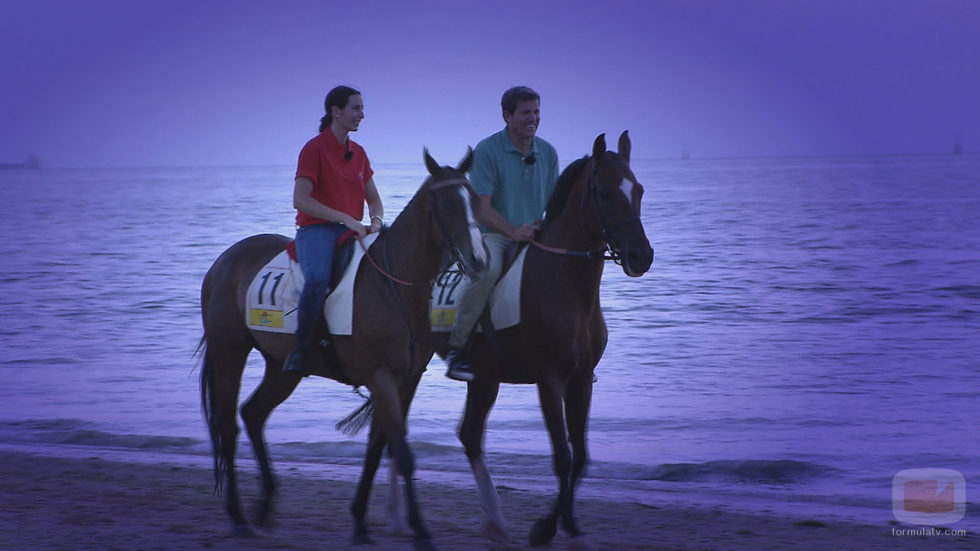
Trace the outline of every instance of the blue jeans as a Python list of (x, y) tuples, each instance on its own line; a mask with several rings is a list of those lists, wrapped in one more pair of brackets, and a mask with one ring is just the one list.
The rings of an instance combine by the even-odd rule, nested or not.
[(341, 224), (331, 223), (321, 223), (299, 227), (295, 238), (298, 261), (305, 279), (305, 283), (300, 295), (297, 317), (297, 337), (296, 350), (306, 347), (315, 336), (312, 332), (316, 326), (331, 280), (334, 255), (337, 241), (348, 229)]

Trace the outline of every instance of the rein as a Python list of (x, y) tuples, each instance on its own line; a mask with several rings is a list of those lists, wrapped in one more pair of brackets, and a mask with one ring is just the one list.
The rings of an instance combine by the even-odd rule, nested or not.
[(365, 246), (361, 237), (356, 237), (357, 241), (364, 253), (364, 255), (375, 269), (383, 275), (396, 283), (407, 286), (415, 286), (419, 284), (411, 282), (402, 280), (392, 275), (379, 266), (374, 259), (368, 252), (368, 250)]
[(540, 249), (553, 254), (582, 257), (590, 259), (612, 259), (603, 254), (608, 250), (608, 246), (604, 246), (594, 249), (586, 251), (577, 251), (568, 249), (549, 246), (541, 243), (534, 239), (532, 239), (528, 242)]

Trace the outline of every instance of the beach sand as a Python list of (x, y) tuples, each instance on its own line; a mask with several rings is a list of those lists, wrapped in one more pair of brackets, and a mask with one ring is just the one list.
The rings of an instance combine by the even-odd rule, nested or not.
[[(276, 529), (248, 538), (233, 538), (221, 497), (213, 495), (213, 473), (202, 466), (119, 461), (78, 450), (79, 457), (54, 456), (46, 452), (0, 449), (0, 549), (131, 550), (211, 549), (216, 550), (331, 550), (352, 548), (348, 543), (353, 524), (347, 508), (354, 493), (354, 480), (327, 480), (302, 476), (299, 470), (280, 467), (281, 490)], [(775, 550), (978, 549), (980, 541), (975, 533), (964, 537), (934, 536), (895, 536), (891, 525), (869, 526), (816, 519), (789, 518), (723, 512), (706, 508), (657, 508), (630, 503), (591, 500), (587, 496), (577, 502), (577, 515), (591, 550)], [(533, 520), (542, 515), (553, 501), (551, 495), (507, 488), (500, 489), (504, 512), (510, 531), (510, 541), (496, 544), (482, 535), (482, 516), (474, 488), (462, 488), (424, 480), (418, 486), (423, 515), (439, 550), (505, 550), (530, 549), (526, 538)], [(359, 550), (411, 550), (410, 537), (388, 533), (384, 510), (385, 472), (381, 472), (367, 513), (376, 544)], [(258, 489), (251, 464), (240, 468), (241, 489), (246, 510), (253, 504)], [(569, 549), (572, 541), (560, 531), (549, 548)]]

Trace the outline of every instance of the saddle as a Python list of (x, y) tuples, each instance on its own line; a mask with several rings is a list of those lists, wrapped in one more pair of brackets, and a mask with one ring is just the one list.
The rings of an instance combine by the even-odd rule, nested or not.
[(504, 258), (503, 267), (501, 271), (501, 280), (517, 259), (518, 257), (529, 244), (527, 243), (515, 242), (511, 242), (504, 251)]
[[(296, 333), (296, 310), (305, 279), (296, 260), (295, 243), (290, 241), (285, 250), (260, 269), (250, 284), (246, 296), (246, 323), (251, 330), (284, 333)], [(331, 291), (324, 302), (324, 313), (331, 333), (335, 335), (350, 335), (352, 330), (353, 306), (353, 285), (357, 270), (364, 253), (355, 240), (342, 236), (335, 254)], [(378, 234), (371, 234), (363, 240), (366, 249), (377, 238)]]
[[(477, 331), (489, 331), (515, 326), (520, 322), (521, 283), (527, 248), (526, 244), (514, 243), (506, 251), (502, 274), (491, 294), (484, 317), (490, 321), (477, 323)], [(433, 286), (430, 314), (430, 320), (433, 332), (450, 332), (455, 320), (458, 300), (469, 286), (470, 281), (455, 262), (436, 277)]]

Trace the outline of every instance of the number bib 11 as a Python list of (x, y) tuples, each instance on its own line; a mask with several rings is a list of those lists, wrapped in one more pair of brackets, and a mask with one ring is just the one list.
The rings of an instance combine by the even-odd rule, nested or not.
[[(293, 281), (294, 275), (287, 253), (283, 252), (261, 270), (253, 280), (247, 291), (248, 325), (254, 329), (274, 332), (293, 333), (296, 329), (296, 321), (295, 310), (298, 303), (299, 293), (302, 288), (302, 281)], [(297, 272), (298, 279), (302, 280), (302, 275)]]

